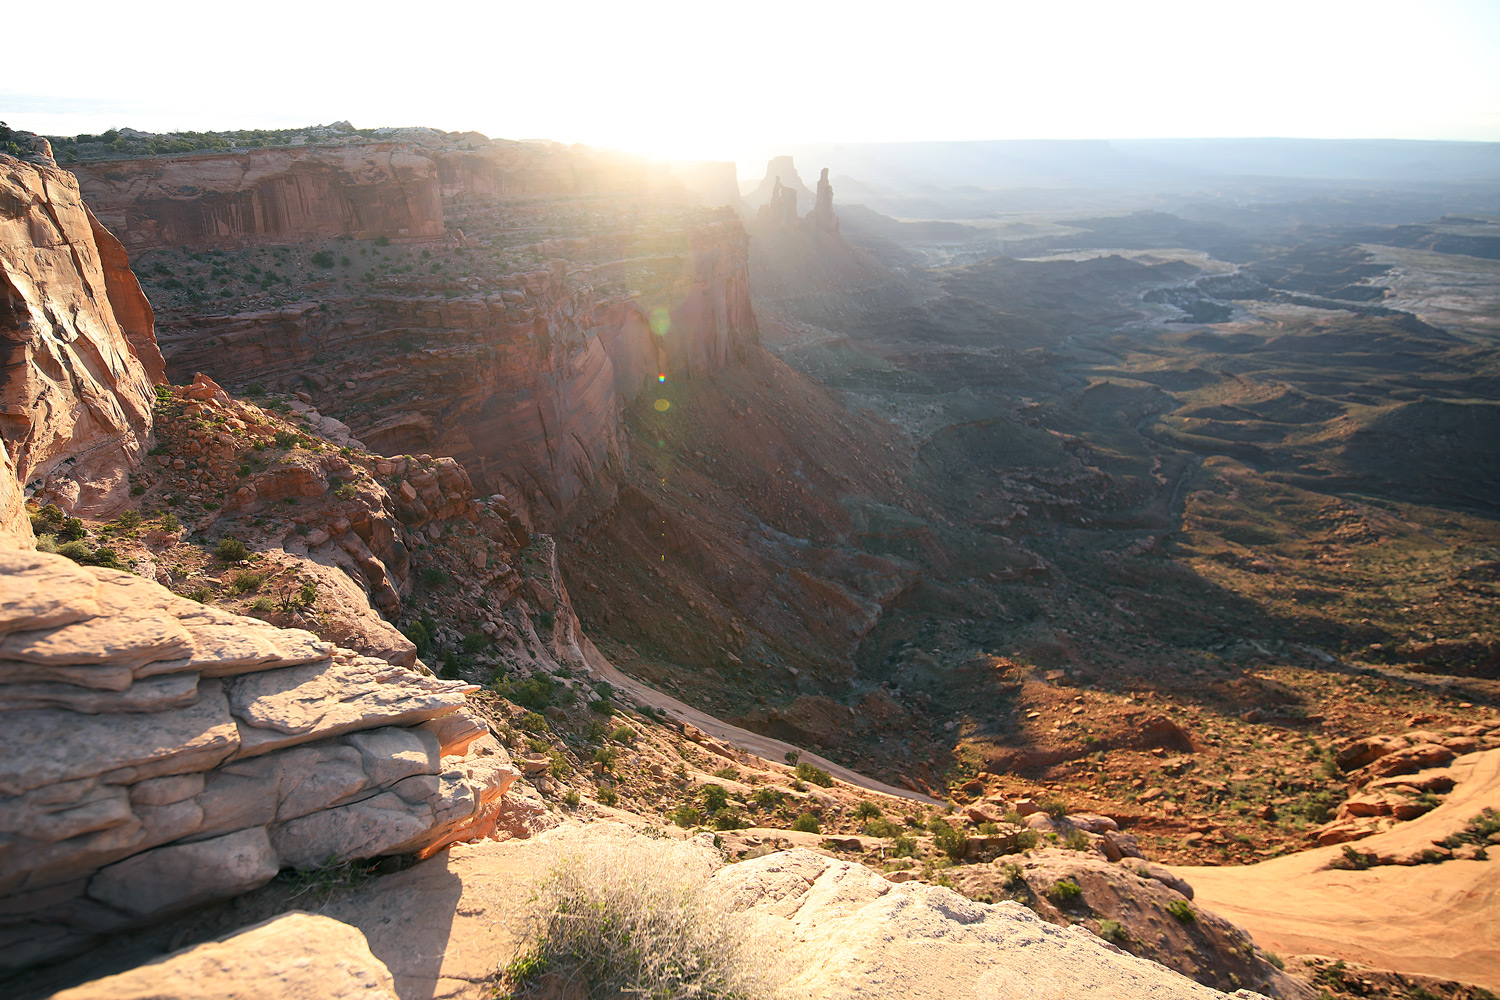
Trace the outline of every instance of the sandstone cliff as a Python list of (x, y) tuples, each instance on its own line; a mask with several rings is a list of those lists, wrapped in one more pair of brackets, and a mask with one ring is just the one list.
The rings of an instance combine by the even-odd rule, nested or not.
[(398, 143), (332, 148), (282, 148), (174, 158), (82, 163), (71, 166), (91, 207), (130, 251), (170, 245), (231, 246), (248, 242), (297, 240), (310, 235), (425, 238), (442, 235), (444, 228), (438, 173), (433, 160)]
[(568, 245), (540, 245), (536, 254), (559, 255), (539, 269), (494, 276), (493, 282), (425, 287), (416, 281), (357, 298), (334, 298), (230, 315), (187, 314), (164, 320), (162, 341), (174, 377), (206, 370), (230, 387), (252, 384), (308, 389), (323, 411), (341, 418), (364, 445), (386, 454), (425, 453), (454, 456), (487, 491), (505, 493), (540, 525), (553, 522), (605, 466), (622, 458), (620, 408), (660, 374), (679, 379), (708, 375), (741, 357), (758, 336), (748, 290), (748, 240), (738, 222), (728, 218), (694, 219), (651, 228), (651, 256), (624, 260), (614, 233)]
[(0, 773), (0, 819), (6, 839), (0, 851), (0, 940), (7, 970), (73, 951), (86, 939), (260, 886), (285, 867), (313, 867), (339, 860), (422, 850), (493, 832), (502, 818), (500, 797), (518, 775), (484, 723), (464, 713), (466, 684), (435, 679), (333, 646), (302, 630), (282, 629), (201, 605), (125, 572), (80, 565), (46, 553), (0, 553)]
[(162, 372), (151, 334), (152, 311), (130, 273), (123, 251), (91, 217), (72, 174), (42, 162), (24, 162), (0, 154), (0, 432), (0, 451), (5, 469), (0, 488), (0, 548), (29, 546), (32, 535), (21, 509), (21, 487), (66, 465), (73, 488), (67, 506), (88, 510), (109, 509), (123, 495), (128, 471), (138, 465), (151, 433), (152, 380)]

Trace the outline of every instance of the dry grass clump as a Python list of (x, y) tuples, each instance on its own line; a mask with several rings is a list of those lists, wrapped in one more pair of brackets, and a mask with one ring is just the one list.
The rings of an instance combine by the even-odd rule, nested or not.
[(726, 895), (709, 878), (721, 862), (715, 849), (700, 841), (678, 842), (646, 839), (624, 830), (600, 826), (572, 832), (553, 841), (547, 872), (534, 886), (523, 917), (531, 944), (503, 972), (503, 984), (516, 999), (547, 994), (596, 998), (623, 996), (668, 1000), (754, 1000), (773, 996), (774, 945), (741, 913), (733, 911)]

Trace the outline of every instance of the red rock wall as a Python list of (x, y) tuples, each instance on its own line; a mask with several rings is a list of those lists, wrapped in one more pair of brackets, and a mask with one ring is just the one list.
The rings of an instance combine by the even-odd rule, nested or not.
[(180, 245), (203, 247), (302, 239), (310, 236), (399, 237), (425, 238), (443, 235), (444, 225), (436, 164), (429, 157), (392, 143), (341, 148), (275, 148), (242, 153), (71, 164), (86, 198), (102, 222), (131, 250)]
[[(552, 524), (605, 465), (622, 459), (620, 408), (664, 371), (675, 377), (701, 377), (732, 363), (759, 337), (748, 294), (748, 240), (738, 222), (722, 221), (690, 229), (679, 275), (656, 307), (626, 295), (603, 292), (584, 275), (569, 275), (562, 260), (545, 269), (515, 276), (500, 290), (464, 298), (386, 296), (337, 301), (326, 311), (309, 304), (277, 311), (195, 319), (188, 326), (163, 332), (162, 343), (174, 377), (207, 370), (231, 387), (252, 382), (293, 385), (306, 375), (323, 391), (313, 393), (319, 409), (347, 421), (356, 437), (378, 453), (451, 455), (464, 464), (477, 485), (506, 494), (540, 524)], [(650, 321), (655, 307), (668, 318), (657, 335)]]
[[(126, 272), (117, 272), (123, 253), (105, 261), (96, 242), (91, 219), (73, 175), (59, 168), (23, 162), (0, 154), (0, 446), (4, 452), (0, 498), (0, 548), (30, 547), (33, 538), (21, 505), (23, 484), (53, 473), (64, 473), (70, 484), (60, 492), (83, 510), (107, 509), (123, 497), (129, 470), (137, 466), (152, 431), (153, 381), (131, 340), (150, 341), (150, 310)], [(127, 314), (123, 324), (113, 310), (117, 300)]]

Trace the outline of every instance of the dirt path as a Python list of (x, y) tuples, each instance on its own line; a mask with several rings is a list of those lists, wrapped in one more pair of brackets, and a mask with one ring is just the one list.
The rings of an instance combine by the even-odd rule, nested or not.
[(578, 645), (591, 669), (614, 687), (629, 694), (636, 702), (666, 712), (676, 719), (690, 724), (716, 738), (771, 761), (783, 761), (788, 751), (798, 751), (801, 760), (812, 763), (847, 783), (887, 795), (936, 806), (945, 805), (941, 800), (875, 780), (794, 745), (740, 728), (693, 708), (622, 673), (592, 643), (580, 628), (577, 635)]
[[(1244, 927), (1262, 947), (1283, 955), (1318, 954), (1394, 971), (1457, 980), (1500, 992), (1500, 847), (1488, 861), (1453, 861), (1413, 866), (1378, 866), (1360, 872), (1327, 868), (1343, 849), (1329, 846), (1248, 866), (1174, 868), (1196, 891), (1195, 901)], [(1500, 751), (1488, 751), (1459, 758), (1449, 769), (1458, 784), (1443, 805), (1424, 816), (1358, 843), (1363, 852), (1416, 851), (1457, 831), (1485, 807), (1500, 807)]]

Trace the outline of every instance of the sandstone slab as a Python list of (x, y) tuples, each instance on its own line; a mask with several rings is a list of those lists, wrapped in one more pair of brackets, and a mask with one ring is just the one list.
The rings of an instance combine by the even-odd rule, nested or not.
[(135, 916), (154, 916), (255, 889), (276, 876), (280, 866), (265, 828), (253, 828), (198, 842), (167, 846), (145, 851), (101, 870), (88, 884), (88, 896)]
[(371, 952), (364, 935), (355, 928), (323, 916), (292, 912), (246, 929), (224, 939), (185, 949), (157, 962), (60, 992), (53, 1000), (295, 1000), (396, 1000), (395, 984), (388, 969)]

